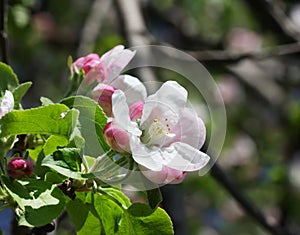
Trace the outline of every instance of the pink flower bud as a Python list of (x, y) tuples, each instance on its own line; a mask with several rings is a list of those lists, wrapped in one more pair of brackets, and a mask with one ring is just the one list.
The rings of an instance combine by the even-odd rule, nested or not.
[(130, 118), (133, 122), (134, 121), (141, 118), (142, 116), (142, 114), (144, 106), (144, 102), (142, 101), (138, 101), (130, 105), (129, 110)]
[(103, 84), (104, 83), (100, 83), (94, 88), (93, 92), (93, 96), (94, 100), (98, 102), (98, 103), (101, 107), (107, 116), (110, 117), (112, 116), (112, 95), (115, 91), (115, 88), (109, 85)]
[(72, 65), (72, 67), (75, 71), (76, 69), (78, 70), (83, 69), (85, 73), (88, 73), (97, 63), (100, 59), (98, 55), (93, 53), (83, 57), (81, 57), (75, 61)]
[(20, 179), (24, 177), (29, 177), (32, 175), (33, 171), (33, 161), (29, 159), (27, 160), (23, 158), (19, 157), (14, 157), (16, 158), (12, 158), (8, 163), (7, 167), (8, 173), (11, 177), (16, 179)]
[(144, 176), (150, 180), (151, 181), (157, 184), (178, 184), (182, 182), (186, 177), (186, 173), (187, 174), (185, 171), (181, 171), (164, 166), (163, 167), (161, 171), (153, 171), (146, 168), (141, 165), (139, 165), (139, 167)]
[(112, 147), (111, 148), (118, 152), (130, 152), (130, 138), (129, 133), (116, 124), (112, 122), (110, 122), (103, 128), (104, 138), (108, 145)]
[(105, 76), (105, 70), (102, 62), (97, 54), (92, 53), (84, 57), (82, 57), (78, 59), (73, 63), (71, 67), (72, 73), (78, 73), (82, 69), (84, 72), (85, 78), (85, 82), (90, 83), (94, 81), (98, 81), (101, 82), (104, 80)]

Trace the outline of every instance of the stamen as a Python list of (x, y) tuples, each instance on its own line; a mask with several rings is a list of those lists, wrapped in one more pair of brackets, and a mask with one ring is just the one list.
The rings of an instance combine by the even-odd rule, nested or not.
[(142, 142), (146, 144), (157, 143), (159, 142), (159, 139), (169, 136), (174, 135), (170, 133), (171, 131), (169, 120), (168, 118), (164, 118), (161, 120), (159, 119), (161, 119), (158, 115), (157, 117), (153, 119), (152, 123), (144, 132), (142, 138)]

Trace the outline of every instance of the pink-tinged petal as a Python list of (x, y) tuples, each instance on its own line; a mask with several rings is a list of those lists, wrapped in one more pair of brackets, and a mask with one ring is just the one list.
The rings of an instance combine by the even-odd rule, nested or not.
[(129, 75), (121, 75), (111, 83), (112, 86), (123, 91), (125, 94), (128, 105), (130, 105), (137, 101), (143, 101), (146, 99), (147, 93), (146, 89), (142, 82), (137, 78)]
[(201, 149), (199, 148), (204, 144), (206, 136), (206, 129), (204, 124), (201, 118), (198, 117), (197, 113), (192, 110), (193, 109), (185, 108), (181, 113), (179, 120), (175, 126), (171, 129), (171, 133), (175, 134), (175, 138), (170, 138), (166, 144), (166, 146), (168, 146), (173, 143), (176, 142), (182, 142), (188, 144), (197, 149)]
[(171, 168), (182, 171), (195, 171), (199, 170), (205, 166), (208, 162), (210, 158), (208, 155), (200, 151), (185, 143), (179, 142), (175, 142), (177, 143), (173, 143), (171, 146), (162, 149), (163, 153), (163, 164)]
[(109, 84), (117, 77), (118, 77), (121, 72), (133, 58), (135, 54), (135, 51), (128, 50), (123, 48), (125, 47), (120, 45), (115, 47), (106, 53), (101, 57), (101, 61), (106, 70), (107, 74), (106, 73), (105, 83)]
[(130, 139), (130, 146), (132, 154), (133, 159), (139, 164), (149, 169), (154, 171), (158, 171), (162, 170), (163, 165), (162, 164), (163, 161), (160, 149), (158, 148), (152, 148), (150, 149), (142, 143), (138, 137), (132, 135)]
[[(144, 109), (141, 121), (142, 126), (146, 121), (145, 125), (147, 126), (151, 125), (152, 119), (156, 117), (154, 116), (163, 117), (174, 121), (174, 123), (169, 123), (169, 125), (174, 125), (177, 121), (181, 112), (184, 108), (186, 104), (187, 98), (187, 91), (175, 81), (169, 81), (164, 83), (156, 93), (148, 97), (145, 102)], [(153, 114), (154, 110), (158, 114)]]
[(178, 184), (182, 182), (186, 177), (187, 173), (186, 171), (181, 171), (174, 169), (170, 168), (166, 168), (168, 169), (168, 174), (167, 183), (170, 184)]
[(85, 73), (85, 80), (84, 80), (87, 84), (91, 84), (91, 83), (96, 81), (101, 82), (103, 82), (105, 79), (106, 75), (106, 71), (102, 63), (100, 62), (95, 62), (91, 67), (88, 72)]
[(107, 62), (112, 58), (116, 57), (120, 52), (124, 50), (125, 47), (122, 45), (118, 45), (114, 47), (113, 48), (102, 55), (101, 58), (102, 61), (107, 61)]
[(9, 112), (13, 110), (14, 106), (14, 99), (13, 95), (10, 91), (6, 90), (4, 95), (2, 99), (2, 101), (0, 107), (0, 118)]
[(133, 121), (137, 121), (136, 120), (141, 118), (143, 110), (144, 104), (144, 102), (142, 101), (138, 101), (129, 106), (130, 119)]
[(100, 57), (97, 54), (93, 53), (88, 55), (87, 56), (78, 58), (72, 65), (71, 67), (72, 71), (77, 73), (81, 70), (79, 69), (83, 69), (86, 74), (91, 68), (95, 61), (100, 61)]
[(113, 122), (109, 122), (104, 128), (103, 130), (104, 138), (107, 144), (113, 149), (118, 152), (130, 152), (130, 137), (128, 132), (124, 130), (117, 124)]
[(143, 133), (139, 130), (137, 123), (135, 122), (130, 121), (129, 110), (126, 100), (125, 94), (120, 90), (117, 90), (113, 93), (112, 98), (112, 108), (114, 119), (114, 121), (120, 125), (123, 129), (128, 131), (130, 133), (137, 136), (139, 136)]
[(162, 169), (163, 170), (158, 171), (154, 171), (150, 170), (147, 168), (141, 165), (139, 165), (139, 168), (143, 175), (152, 182), (158, 184), (164, 184), (168, 176), (168, 173), (164, 165)]
[(93, 99), (98, 102), (98, 103), (101, 107), (107, 116), (110, 117), (112, 116), (112, 95), (115, 91), (114, 87), (101, 83), (100, 83), (93, 89), (92, 93)]
[(85, 83), (89, 84), (93, 82), (98, 80), (99, 82), (103, 81), (106, 75), (106, 73), (105, 68), (104, 68), (98, 55), (93, 53), (83, 57), (82, 57), (78, 59), (72, 64), (71, 69), (72, 73), (79, 73), (81, 69), (84, 71), (85, 78), (84, 81)]
[(139, 166), (139, 167), (144, 176), (150, 180), (151, 181), (157, 184), (177, 184), (182, 182), (186, 177), (186, 172), (184, 172), (177, 170), (164, 166), (163, 167), (161, 171), (152, 171), (140, 165)]

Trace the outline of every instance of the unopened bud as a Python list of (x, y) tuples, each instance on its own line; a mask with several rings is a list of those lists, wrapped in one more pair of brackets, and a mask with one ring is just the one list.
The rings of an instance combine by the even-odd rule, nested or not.
[(104, 127), (103, 131), (105, 140), (110, 147), (111, 145), (111, 148), (118, 152), (129, 152), (130, 150), (130, 137), (128, 132), (124, 130), (116, 124), (112, 122), (110, 122)]
[(110, 117), (112, 116), (112, 95), (115, 91), (115, 88), (109, 85), (104, 84), (100, 83), (94, 88), (93, 92), (93, 96), (94, 100), (98, 102), (98, 103), (101, 107), (107, 116)]
[(93, 53), (83, 57), (82, 57), (78, 59), (72, 64), (71, 68), (72, 74), (77, 73), (82, 69), (84, 72), (85, 78), (85, 82), (90, 83), (94, 81), (98, 81), (101, 82), (104, 80), (105, 74), (105, 70), (101, 61), (98, 55)]
[(28, 159), (27, 161), (26, 159), (19, 157), (14, 157), (16, 158), (12, 158), (8, 163), (7, 167), (8, 173), (11, 177), (16, 179), (20, 179), (24, 177), (29, 177), (32, 175), (34, 167), (33, 166), (33, 161)]

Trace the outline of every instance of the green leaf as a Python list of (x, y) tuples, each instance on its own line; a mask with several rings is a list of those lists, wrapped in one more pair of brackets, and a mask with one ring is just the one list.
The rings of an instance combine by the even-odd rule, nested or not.
[[(89, 211), (84, 224), (81, 228), (77, 233), (77, 235), (100, 235), (101, 233), (101, 223), (99, 219), (90, 211)], [(80, 211), (79, 213), (81, 213)]]
[(54, 104), (54, 102), (48, 98), (44, 97), (41, 97), (40, 100), (42, 104), (42, 106), (46, 106), (49, 105)]
[(27, 149), (28, 153), (29, 151), (29, 156), (36, 162), (37, 162), (39, 155), (43, 149), (43, 146), (41, 145), (42, 146), (38, 146), (33, 149)]
[(84, 147), (85, 143), (85, 139), (83, 138), (79, 129), (79, 122), (77, 119), (77, 122), (75, 126), (74, 130), (71, 136), (70, 137), (70, 141), (69, 146), (71, 147), (78, 148), (82, 149)]
[(96, 159), (96, 158), (91, 157), (86, 155), (84, 155), (83, 158), (83, 162), (85, 162), (89, 170), (91, 167), (92, 167)]
[[(95, 193), (89, 192), (84, 198), (82, 192), (75, 201), (71, 201), (67, 203), (67, 210), (71, 220), (74, 224), (78, 234), (82, 234), (97, 235), (101, 234), (136, 235), (144, 234), (147, 235), (156, 235), (158, 234), (169, 235), (173, 234), (173, 230), (171, 220), (164, 210), (158, 208), (154, 211), (148, 206), (146, 204), (136, 203), (130, 206), (128, 210), (123, 206), (124, 204), (129, 205), (130, 203), (127, 197), (124, 195), (117, 189), (106, 187), (108, 188), (101, 188), (100, 193), (93, 194)], [(142, 209), (142, 212), (137, 211)]]
[(104, 195), (96, 194), (94, 194), (94, 202), (93, 200), (94, 207), (101, 221), (102, 226), (105, 234), (114, 234), (117, 232), (119, 223), (120, 223), (122, 217), (123, 211), (116, 203)]
[[(52, 160), (54, 160), (56, 165), (59, 166), (69, 169), (73, 171), (80, 171), (81, 167), (80, 168), (81, 161), (80, 150), (75, 148), (64, 148), (56, 151), (54, 153), (50, 155)], [(47, 158), (47, 157), (48, 156), (44, 157)]]
[[(132, 235), (144, 234), (148, 235), (165, 234), (163, 235), (173, 234), (173, 230), (171, 221), (169, 217), (165, 211), (160, 208), (152, 209), (149, 205), (140, 203), (135, 203), (130, 206), (127, 210), (119, 203), (122, 201), (118, 200), (116, 202), (117, 197), (111, 198), (113, 193), (109, 193), (108, 194), (109, 190), (104, 191), (103, 188), (99, 190), (106, 193), (102, 194), (117, 205), (122, 213), (122, 217), (121, 221), (117, 221), (118, 225), (117, 234), (134, 234)], [(105, 225), (103, 222), (103, 226), (105, 229)]]
[(148, 204), (140, 203), (135, 203), (131, 205), (127, 210), (132, 216), (138, 217), (142, 217), (151, 215), (155, 210), (152, 209)]
[(64, 136), (52, 135), (46, 141), (46, 142), (43, 147), (44, 155), (46, 156), (52, 153), (57, 150), (58, 147), (63, 147), (67, 145), (68, 143), (68, 139), (65, 137)]
[(154, 188), (150, 190), (148, 190), (146, 191), (148, 203), (150, 207), (150, 208), (155, 209), (159, 206), (158, 205), (162, 202), (162, 196), (159, 188)]
[(85, 174), (80, 172), (81, 170), (81, 165), (80, 167), (81, 161), (80, 150), (75, 148), (64, 148), (58, 150), (51, 154), (46, 156), (42, 161), (41, 165), (49, 167), (54, 170), (63, 175), (69, 177), (76, 179), (86, 179), (94, 175), (90, 174)]
[(0, 156), (2, 156), (2, 157), (6, 155), (8, 150), (12, 148), (11, 147), (15, 141), (15, 136), (11, 136), (7, 138), (0, 138)]
[(73, 59), (71, 55), (69, 55), (67, 59), (67, 62), (68, 68), (71, 68), (73, 61)]
[[(94, 194), (90, 192), (86, 196), (86, 198), (77, 199), (73, 201), (68, 202), (66, 207), (71, 220), (73, 223), (79, 235), (80, 234), (98, 235), (101, 234), (114, 234), (117, 232), (123, 213), (123, 209), (116, 204), (111, 198), (103, 194)], [(119, 195), (119, 198), (124, 198), (121, 200), (126, 201), (129, 199), (118, 190), (110, 188), (111, 189), (107, 188), (106, 192), (110, 192), (112, 194)], [(96, 226), (99, 230), (95, 230)]]
[(11, 180), (3, 176), (2, 177), (2, 181), (6, 190), (17, 203), (19, 208), (18, 212), (19, 216), (19, 225), (30, 226), (30, 227), (35, 226), (37, 227), (42, 226), (50, 222), (58, 216), (62, 211), (64, 209), (65, 201), (63, 193), (54, 185), (51, 183), (40, 180), (25, 179), (23, 180)]
[(64, 176), (63, 175), (51, 172), (47, 172), (45, 175), (44, 179), (45, 181), (53, 184), (57, 184), (61, 183), (68, 178)]
[(87, 195), (83, 195), (83, 193), (79, 193), (75, 195), (79, 196), (73, 201), (69, 201), (66, 206), (67, 211), (70, 219), (74, 225), (78, 235), (87, 235), (85, 234), (93, 235), (97, 235), (101, 234), (102, 228), (102, 224), (98, 214), (97, 213), (94, 206), (94, 196), (90, 191)]
[(5, 90), (12, 90), (18, 86), (19, 84), (18, 80), (16, 75), (11, 68), (11, 67), (1, 62), (0, 63), (0, 92), (4, 94)]
[(113, 197), (121, 203), (126, 207), (129, 207), (131, 204), (130, 199), (120, 190), (115, 188), (107, 187), (108, 188), (102, 187), (101, 190), (105, 192), (111, 196), (112, 197)]
[[(77, 199), (73, 200), (71, 200), (66, 204), (66, 208), (70, 219), (74, 225), (76, 230), (76, 231), (80, 231), (83, 228), (86, 221), (88, 217), (89, 212), (89, 208), (86, 205), (86, 204), (81, 201), (83, 200)], [(100, 234), (99, 232), (98, 234)]]
[(20, 108), (20, 104), (21, 100), (31, 86), (32, 84), (32, 82), (27, 82), (23, 83), (18, 86), (12, 91), (14, 98), (14, 107), (15, 109), (19, 109)]
[(90, 156), (94, 156), (96, 157), (100, 155), (110, 149), (106, 143), (103, 138), (103, 129), (107, 123), (107, 118), (100, 106), (93, 100), (87, 97), (81, 96), (75, 96), (64, 99), (60, 102), (64, 104), (71, 108), (77, 108), (80, 112), (79, 118), (80, 126), (80, 131), (82, 135), (85, 140), (85, 154)]
[(41, 134), (60, 135), (69, 138), (74, 129), (74, 125), (78, 117), (79, 113), (77, 110), (70, 110), (67, 106), (60, 104), (55, 104), (47, 106), (25, 110), (15, 110), (10, 112), (4, 116), (0, 119), (1, 131), (0, 137), (11, 136), (9, 135), (26, 134), (30, 133), (33, 134)]
[(158, 235), (156, 234), (170, 235), (174, 234), (172, 224), (170, 219), (166, 212), (162, 209), (161, 208), (157, 208), (151, 215), (143, 217), (138, 217), (134, 216), (127, 212), (126, 213), (125, 212), (120, 224), (119, 231), (115, 234), (120, 235), (141, 235), (139, 234), (148, 235)]

